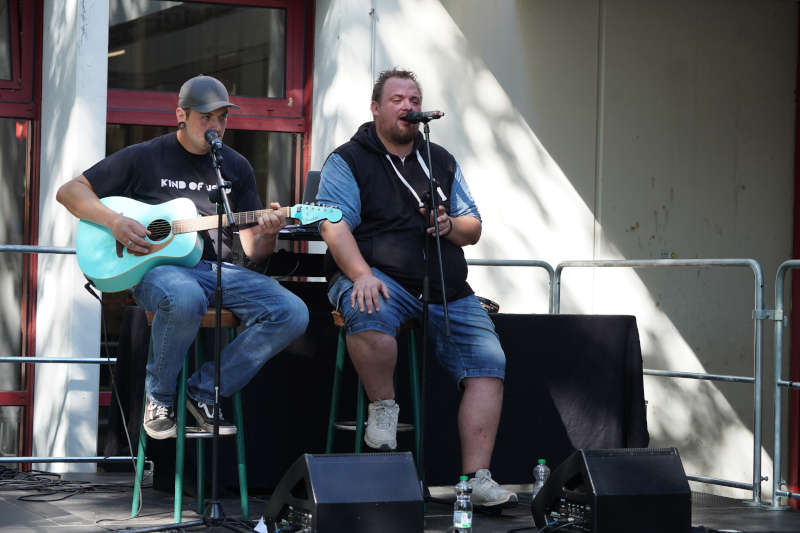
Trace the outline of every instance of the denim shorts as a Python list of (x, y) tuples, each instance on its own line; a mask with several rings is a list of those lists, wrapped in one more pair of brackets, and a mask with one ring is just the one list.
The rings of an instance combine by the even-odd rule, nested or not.
[[(474, 294), (448, 303), (448, 312), (451, 334), (449, 338), (445, 335), (442, 304), (429, 304), (429, 334), (438, 359), (442, 365), (458, 384), (466, 377), (487, 377), (504, 378), (506, 360), (493, 324)], [(370, 314), (351, 305), (349, 300), (353, 282), (343, 274), (330, 287), (328, 297), (332, 305), (343, 315), (347, 336), (369, 330), (396, 336), (402, 324), (413, 318), (422, 319), (422, 301), (411, 294), (391, 278), (376, 268), (371, 271), (388, 287), (390, 297), (387, 301), (380, 295), (380, 310)]]

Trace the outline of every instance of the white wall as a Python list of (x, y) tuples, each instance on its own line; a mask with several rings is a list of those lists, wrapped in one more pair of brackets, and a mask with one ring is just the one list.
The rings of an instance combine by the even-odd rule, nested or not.
[[(108, 10), (108, 0), (46, 0), (44, 7), (44, 31), (42, 77), (42, 139), (40, 177), (39, 244), (74, 247), (75, 218), (54, 199), (57, 188), (104, 156), (105, 146)], [(37, 364), (34, 399), (34, 456), (95, 456), (97, 451), (98, 394), (98, 367), (94, 365)], [(79, 270), (74, 255), (39, 255), (36, 356), (99, 357), (100, 305), (83, 288), (85, 280)], [(95, 464), (42, 464), (33, 467), (58, 471), (93, 471)]]
[[(485, 222), (482, 242), (466, 251), (470, 258), (543, 259), (554, 265), (567, 259), (628, 259), (744, 257), (757, 259), (764, 268), (769, 303), (777, 265), (791, 255), (797, 7), (793, 0), (596, 0), (482, 1), (474, 0), (375, 0), (369, 5), (351, 0), (317, 1), (312, 167), (319, 168), (330, 149), (347, 140), (360, 122), (369, 119), (369, 91), (375, 72), (397, 65), (417, 71), (424, 90), (424, 108), (445, 110), (447, 117), (432, 124), (432, 139), (452, 151), (463, 167)], [(619, 271), (575, 269), (564, 272), (562, 312), (635, 314), (638, 319), (645, 367), (744, 375), (753, 373), (753, 275), (746, 270)], [(751, 482), (752, 387), (647, 377), (645, 381), (652, 446), (678, 445), (688, 473)], [(505, 312), (546, 312), (546, 278), (541, 272), (473, 267), (470, 280), (478, 293), (498, 301)], [(765, 418), (763, 442), (771, 449), (771, 419)], [(703, 485), (700, 490), (746, 495), (738, 491)], [(770, 455), (765, 453), (761, 471), (771, 476)], [(765, 413), (772, 406), (766, 394)]]

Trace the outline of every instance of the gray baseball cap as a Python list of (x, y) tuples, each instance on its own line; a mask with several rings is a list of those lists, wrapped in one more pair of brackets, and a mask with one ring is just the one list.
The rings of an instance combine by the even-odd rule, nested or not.
[(240, 107), (230, 102), (228, 93), (224, 85), (218, 80), (210, 76), (200, 75), (187, 80), (181, 87), (178, 98), (178, 106), (185, 109), (193, 109), (204, 114), (223, 107), (231, 107), (237, 109)]

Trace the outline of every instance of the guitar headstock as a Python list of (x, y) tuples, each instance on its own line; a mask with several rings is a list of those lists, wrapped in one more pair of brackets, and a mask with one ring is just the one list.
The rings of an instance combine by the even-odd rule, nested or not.
[(298, 220), (302, 226), (304, 225), (323, 220), (328, 220), (331, 222), (337, 222), (342, 219), (342, 214), (340, 208), (314, 204), (297, 204), (290, 208), (290, 217)]

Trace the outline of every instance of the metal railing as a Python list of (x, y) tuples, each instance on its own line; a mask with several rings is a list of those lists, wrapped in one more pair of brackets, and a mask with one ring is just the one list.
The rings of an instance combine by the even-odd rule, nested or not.
[[(469, 259), (467, 265), (476, 266), (530, 267), (545, 269), (548, 275), (549, 283), (548, 305), (549, 313), (560, 314), (561, 275), (565, 268), (594, 267), (641, 268), (687, 267), (699, 268), (718, 267), (748, 267), (754, 272), (754, 376), (741, 376), (644, 369), (644, 375), (738, 383), (754, 384), (754, 407), (753, 482), (749, 483), (699, 476), (687, 476), (689, 480), (743, 489), (752, 491), (753, 502), (759, 502), (761, 495), (761, 482), (769, 478), (761, 477), (761, 460), (760, 447), (762, 427), (761, 405), (762, 401), (761, 385), (763, 380), (763, 319), (775, 319), (775, 441), (773, 480), (773, 505), (777, 505), (777, 495), (800, 499), (800, 495), (779, 490), (780, 482), (780, 387), (800, 389), (800, 383), (781, 380), (780, 374), (782, 354), (783, 302), (783, 278), (787, 270), (800, 267), (800, 261), (787, 261), (780, 266), (776, 279), (775, 313), (765, 310), (763, 303), (763, 274), (760, 264), (753, 259), (627, 260), (566, 261), (558, 264), (555, 269), (547, 262), (535, 260), (503, 260)], [(114, 457), (1, 457), (0, 463), (39, 462), (43, 463), (78, 462), (131, 461), (133, 457), (112, 456)], [(0, 362), (23, 363), (53, 363), (116, 364), (116, 358), (12, 357), (0, 357)], [(74, 254), (75, 248), (17, 245), (0, 245), (0, 252)]]
[(752, 317), (754, 321), (754, 376), (736, 376), (646, 369), (642, 371), (646, 375), (752, 384), (754, 388), (753, 471), (753, 482), (749, 483), (692, 475), (686, 477), (694, 481), (743, 489), (752, 491), (752, 501), (760, 504), (761, 492), (761, 482), (769, 479), (761, 475), (762, 390), (763, 372), (763, 320), (768, 318), (763, 303), (764, 281), (762, 268), (758, 262), (752, 259), (693, 259), (685, 260), (665, 259), (663, 260), (616, 260), (566, 261), (556, 265), (553, 289), (553, 310), (557, 315), (560, 311), (560, 297), (561, 275), (564, 268), (579, 267), (673, 268), (678, 267), (706, 268), (711, 267), (749, 267), (754, 273), (754, 309)]
[(781, 490), (781, 464), (782, 460), (781, 453), (782, 399), (781, 388), (794, 389), (800, 389), (800, 383), (782, 379), (783, 353), (783, 330), (785, 326), (784, 303), (784, 283), (786, 273), (792, 269), (800, 268), (800, 260), (789, 260), (782, 263), (777, 270), (775, 288), (775, 307), (772, 313), (772, 318), (775, 322), (774, 327), (774, 389), (773, 422), (774, 426), (773, 441), (773, 485), (772, 508), (780, 508), (779, 497), (786, 497), (792, 499), (800, 499), (800, 494)]
[(550, 264), (544, 261), (536, 260), (499, 260), (477, 259), (468, 259), (467, 264), (471, 266), (494, 266), (517, 267), (526, 267), (543, 268), (548, 273), (548, 310), (550, 314), (554, 312), (553, 288), (554, 286), (554, 269)]
[[(80, 463), (133, 461), (136, 457), (116, 456), (103, 456), (81, 457), (69, 456), (57, 457), (21, 456), (14, 457), (0, 457), (0, 464), (5, 463)], [(116, 364), (117, 358), (81, 358), (59, 357), (0, 357), (0, 363), (56, 363), (79, 364)], [(0, 252), (10, 252), (36, 254), (44, 253), (57, 254), (76, 254), (75, 248), (23, 245), (0, 245)]]

